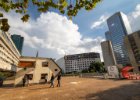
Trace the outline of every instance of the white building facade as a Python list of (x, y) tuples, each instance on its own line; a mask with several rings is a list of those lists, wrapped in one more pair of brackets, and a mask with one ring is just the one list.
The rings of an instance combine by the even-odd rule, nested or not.
[(85, 69), (88, 69), (91, 63), (96, 62), (101, 62), (100, 56), (99, 53), (91, 52), (89, 53), (76, 54), (72, 55), (67, 55), (64, 57), (65, 61), (65, 69), (66, 73), (73, 72), (80, 72)]
[[(16, 71), (16, 68), (18, 64), (19, 60), (20, 54), (16, 47), (15, 46), (15, 45), (12, 40), (10, 34), (7, 32), (3, 32), (1, 29), (0, 31), (0, 70), (15, 71)], [(1, 25), (1, 20), (0, 23)]]

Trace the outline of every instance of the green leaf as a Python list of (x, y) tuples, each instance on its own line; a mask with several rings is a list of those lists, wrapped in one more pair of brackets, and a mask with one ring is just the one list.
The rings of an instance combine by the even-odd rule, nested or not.
[(27, 22), (28, 21), (30, 16), (27, 14), (25, 15), (20, 19), (24, 22)]

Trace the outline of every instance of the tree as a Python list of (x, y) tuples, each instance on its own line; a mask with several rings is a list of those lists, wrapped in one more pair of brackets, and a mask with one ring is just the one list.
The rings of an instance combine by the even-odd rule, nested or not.
[(83, 71), (82, 69), (82, 73), (88, 73), (90, 71), (88, 69), (84, 69)]
[[(64, 14), (66, 13), (69, 17), (74, 16), (76, 16), (79, 10), (83, 8), (86, 10), (91, 10), (96, 7), (96, 4), (102, 0), (0, 0), (0, 9), (1, 9), (6, 12), (10, 12), (8, 11), (13, 10), (17, 13), (19, 13), (23, 14), (23, 17), (20, 19), (24, 21), (22, 22), (27, 22), (30, 16), (29, 15), (27, 12), (29, 4), (30, 3), (31, 3), (35, 6), (37, 6), (39, 12), (45, 12), (49, 10), (50, 8), (54, 8), (59, 10), (60, 12), (60, 13)], [(0, 17), (3, 17), (3, 13), (1, 11), (0, 13)]]
[(90, 64), (89, 71), (92, 72), (103, 72), (104, 71), (103, 64), (100, 62), (94, 62)]

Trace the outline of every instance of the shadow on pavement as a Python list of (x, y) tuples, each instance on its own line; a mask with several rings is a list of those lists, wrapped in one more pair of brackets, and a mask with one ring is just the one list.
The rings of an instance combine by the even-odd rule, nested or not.
[[(85, 100), (140, 100), (140, 81), (134, 81), (134, 83), (129, 85), (124, 85), (117, 88), (110, 89), (105, 91), (100, 92), (86, 95)], [(83, 97), (82, 99), (84, 99)]]

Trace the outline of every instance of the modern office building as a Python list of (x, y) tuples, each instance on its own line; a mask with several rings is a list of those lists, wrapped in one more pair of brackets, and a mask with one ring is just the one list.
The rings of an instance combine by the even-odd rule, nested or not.
[[(7, 32), (3, 32), (5, 31), (0, 30), (0, 70), (5, 71), (16, 71), (17, 66), (19, 61), (20, 54), (12, 40), (9, 33)], [(0, 19), (0, 29), (1, 27), (1, 23), (2, 19)]]
[(106, 31), (105, 33), (105, 37), (107, 41), (108, 40), (111, 41), (112, 39), (110, 31)]
[(48, 83), (49, 82), (51, 78), (52, 74), (56, 77), (61, 71), (61, 69), (56, 63), (53, 59), (49, 58), (37, 57), (28, 57), (22, 56), (21, 58), (20, 56), (20, 61), (18, 66), (19, 66), (17, 71), (16, 73), (14, 86), (15, 84), (15, 86), (20, 85), (22, 84), (22, 80), (25, 75), (27, 75), (31, 79), (29, 83), (31, 84), (40, 83), (44, 83), (46, 78), (47, 78)]
[(127, 49), (130, 60), (131, 63), (134, 68), (135, 66), (135, 70), (133, 70), (137, 72), (140, 71), (140, 30), (138, 31), (137, 31), (127, 36), (125, 36), (125, 40), (123, 41), (125, 41), (125, 45)]
[(105, 33), (106, 39), (106, 40), (110, 40), (112, 44), (113, 49), (115, 56), (117, 64), (120, 64), (125, 65), (130, 63), (128, 55), (126, 49), (124, 45), (124, 37), (128, 34), (132, 33), (132, 32), (127, 16), (121, 12), (118, 12), (116, 13), (107, 19), (107, 23), (109, 30), (109, 31)]
[(106, 70), (108, 66), (116, 65), (117, 64), (114, 52), (113, 53), (113, 49), (111, 41), (105, 41), (101, 43), (101, 46), (103, 54), (104, 63)]
[(91, 63), (94, 62), (101, 62), (99, 53), (91, 52), (89, 53), (76, 54), (72, 55), (67, 55), (64, 57), (65, 61), (65, 67), (66, 73), (73, 72), (79, 72), (85, 69), (88, 69)]
[(22, 53), (22, 51), (24, 39), (22, 36), (14, 34), (15, 35), (11, 35), (11, 37), (18, 50), (20, 53), (21, 55)]

